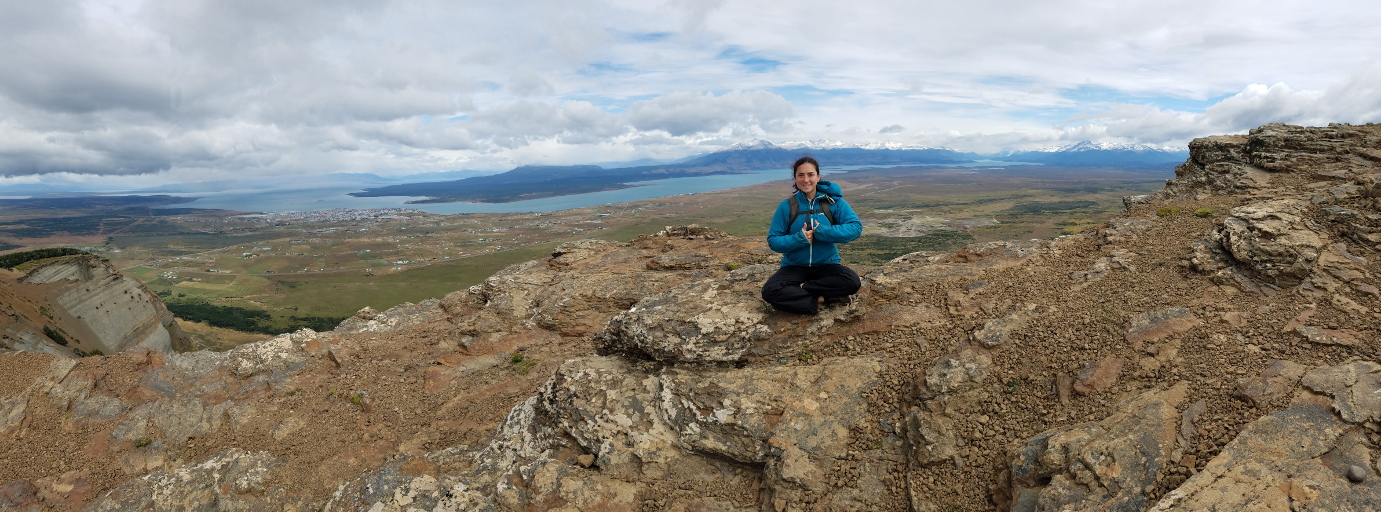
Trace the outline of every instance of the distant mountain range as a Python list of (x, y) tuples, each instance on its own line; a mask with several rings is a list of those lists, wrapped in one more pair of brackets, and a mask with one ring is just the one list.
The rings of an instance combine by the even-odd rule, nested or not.
[(1049, 165), (1080, 166), (1096, 165), (1101, 166), (1139, 166), (1176, 165), (1188, 158), (1187, 148), (1178, 148), (1140, 144), (1093, 143), (1087, 140), (1071, 145), (1045, 148), (1032, 151), (1022, 151), (990, 156), (993, 160), (1037, 163)]
[(499, 203), (626, 188), (633, 182), (682, 177), (735, 173), (752, 170), (787, 169), (794, 160), (804, 155), (816, 156), (826, 171), (833, 166), (875, 165), (879, 166), (964, 164), (982, 161), (1068, 166), (1157, 167), (1182, 163), (1188, 156), (1188, 151), (1145, 145), (1124, 145), (1083, 142), (1064, 147), (996, 154), (980, 154), (949, 149), (881, 142), (859, 145), (830, 140), (821, 140), (776, 144), (755, 138), (717, 151), (666, 164), (613, 167), (587, 165), (571, 166), (522, 166), (504, 173), (452, 180), (380, 186), (349, 194), (356, 197), (420, 196), (429, 198), (418, 202), (451, 202), (458, 201)]

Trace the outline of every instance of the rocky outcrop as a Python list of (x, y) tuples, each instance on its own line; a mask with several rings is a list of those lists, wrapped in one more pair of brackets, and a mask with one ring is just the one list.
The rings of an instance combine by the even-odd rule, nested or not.
[(39, 316), (27, 322), (19, 322), (6, 327), (7, 348), (14, 350), (34, 350), (63, 355), (86, 353), (113, 354), (136, 346), (168, 352), (187, 348), (187, 342), (172, 314), (158, 297), (136, 280), (118, 272), (103, 259), (89, 254), (56, 258), (28, 272), (16, 284), (22, 302), (37, 301)]
[(1381, 173), (1377, 173), (1377, 136), (1371, 128), (1336, 125), (1318, 129), (1274, 124), (1252, 130), (1249, 135), (1200, 139), (1191, 144), (1191, 160), (1176, 170), (1178, 178), (1157, 195), (1163, 199), (1205, 193), (1225, 194), (1250, 192), (1255, 201), (1231, 209), (1213, 230), (1192, 245), (1191, 268), (1214, 275), (1218, 282), (1257, 292), (1269, 293), (1303, 284), (1333, 292), (1339, 282), (1355, 286), (1369, 287), (1365, 260), (1348, 253), (1347, 242), (1361, 243), (1375, 250), (1381, 240), (1381, 218), (1374, 209)]
[(1214, 232), (1211, 239), (1225, 249), (1227, 253), (1261, 279), (1277, 285), (1296, 285), (1311, 274), (1323, 248), (1323, 242), (1317, 234), (1307, 226), (1304, 219), (1305, 203), (1299, 200), (1281, 199), (1243, 206), (1231, 210), (1219, 229)]

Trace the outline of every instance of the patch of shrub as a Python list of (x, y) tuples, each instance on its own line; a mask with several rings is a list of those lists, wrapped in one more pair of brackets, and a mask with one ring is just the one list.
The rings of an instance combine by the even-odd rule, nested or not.
[(1179, 207), (1160, 207), (1156, 211), (1157, 216), (1161, 217), (1165, 217), (1174, 215), (1179, 213), (1180, 209)]
[(219, 306), (204, 302), (168, 302), (167, 307), (178, 318), (187, 320), (204, 322), (213, 326), (249, 332), (277, 334), (273, 332), (267, 332), (266, 328), (271, 319), (270, 314), (264, 311), (228, 306)]
[(69, 342), (62, 334), (49, 326), (45, 325), (43, 329), (44, 334), (47, 336), (53, 341), (63, 346), (67, 346)]
[(510, 358), (510, 363), (520, 374), (525, 375), (538, 363), (535, 360), (527, 357), (520, 352), (515, 352)]
[(281, 319), (277, 323), (267, 311), (230, 306), (220, 306), (201, 301), (191, 302), (172, 301), (166, 303), (167, 307), (177, 318), (190, 321), (204, 322), (212, 326), (232, 329), (244, 332), (267, 334), (279, 334), (285, 332), (292, 332), (304, 327), (319, 331), (330, 331), (346, 317), (289, 316), (285, 325)]
[(0, 256), (0, 266), (8, 269), (12, 269), (26, 262), (62, 256), (82, 254), (90, 254), (86, 251), (69, 247), (59, 247), (57, 248), (49, 248), (18, 252)]
[(1200, 218), (1205, 218), (1209, 216), (1213, 213), (1213, 210), (1209, 208), (1199, 208), (1194, 211), (1193, 215)]

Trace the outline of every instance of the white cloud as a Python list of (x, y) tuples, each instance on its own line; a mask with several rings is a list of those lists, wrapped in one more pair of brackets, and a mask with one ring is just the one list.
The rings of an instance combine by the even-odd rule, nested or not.
[(1080, 0), (959, 2), (722, 0), (461, 2), (438, 0), (247, 1), (177, 0), (53, 0), (0, 4), (0, 176), (83, 174), (187, 176), (353, 171), (411, 173), (462, 168), (497, 170), (528, 163), (577, 163), (686, 156), (751, 137), (785, 140), (836, 138), (862, 142), (884, 134), (904, 142), (986, 151), (1091, 138), (1177, 144), (1205, 134), (1241, 132), (1264, 123), (1381, 122), (1381, 11), (1363, 0), (1214, 0), (1138, 0), (1105, 5)]
[(1381, 122), (1381, 65), (1374, 65), (1325, 90), (1296, 90), (1283, 83), (1271, 85), (1251, 84), (1238, 93), (1208, 107), (1200, 113), (1174, 111), (1142, 106), (1122, 105), (1112, 108), (1102, 117), (1089, 120), (1090, 124), (1106, 126), (1108, 135), (1155, 143), (1183, 143), (1194, 137), (1222, 133), (1242, 133), (1264, 124), (1277, 122), (1306, 125), (1324, 125), (1332, 122), (1349, 123)]
[(573, 101), (558, 105), (540, 102), (518, 101), (476, 113), (467, 124), (476, 138), (487, 140), (501, 147), (512, 149), (536, 141), (563, 138), (578, 144), (623, 133), (626, 129), (611, 115), (586, 102)]
[(509, 85), (510, 89), (515, 95), (523, 97), (534, 96), (544, 96), (553, 94), (554, 90), (552, 86), (549, 82), (529, 68), (525, 66), (516, 70), (510, 80)]
[(627, 110), (626, 116), (632, 125), (641, 130), (660, 130), (675, 136), (718, 132), (725, 129), (754, 133), (759, 131), (778, 132), (785, 129), (789, 120), (794, 116), (791, 104), (780, 96), (766, 91), (734, 91), (718, 96), (708, 93), (676, 92), (653, 99), (634, 102)]

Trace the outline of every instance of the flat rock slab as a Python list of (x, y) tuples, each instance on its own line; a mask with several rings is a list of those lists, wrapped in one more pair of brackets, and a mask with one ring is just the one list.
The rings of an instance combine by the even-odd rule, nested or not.
[(1201, 324), (1203, 322), (1184, 307), (1172, 307), (1165, 309), (1143, 313), (1132, 318), (1130, 327), (1126, 335), (1126, 340), (1135, 349), (1139, 349), (1145, 343), (1159, 340), (1176, 333), (1187, 331)]
[(1324, 407), (1316, 404), (1305, 404), (1270, 414), (1252, 423), (1200, 472), (1166, 495), (1150, 510), (1157, 512), (1213, 510), (1300, 510), (1301, 504), (1309, 510), (1381, 510), (1381, 480), (1372, 477), (1357, 484), (1348, 479), (1346, 472), (1352, 465), (1347, 460), (1330, 462), (1322, 455), (1338, 448), (1348, 426)]
[[(1381, 403), (1379, 399), (1381, 364), (1363, 361), (1310, 369), (1298, 381), (1304, 389), (1290, 406), (1252, 422), (1197, 474), (1163, 497), (1150, 511), (1209, 510), (1381, 510), (1381, 483), (1372, 470), (1374, 458), (1367, 426), (1381, 416)], [(1297, 364), (1268, 367), (1269, 379), (1287, 378), (1301, 372)]]
[(1078, 376), (1072, 390), (1084, 395), (1088, 395), (1108, 388), (1115, 384), (1119, 376), (1124, 361), (1117, 356), (1109, 355), (1095, 362), (1088, 364)]
[(971, 338), (976, 342), (987, 348), (993, 348), (1006, 344), (1015, 332), (1023, 328), (1026, 324), (1035, 315), (1036, 306), (1029, 305), (1023, 309), (1008, 314), (1000, 318), (991, 320), (985, 323), (983, 327), (971, 333)]

